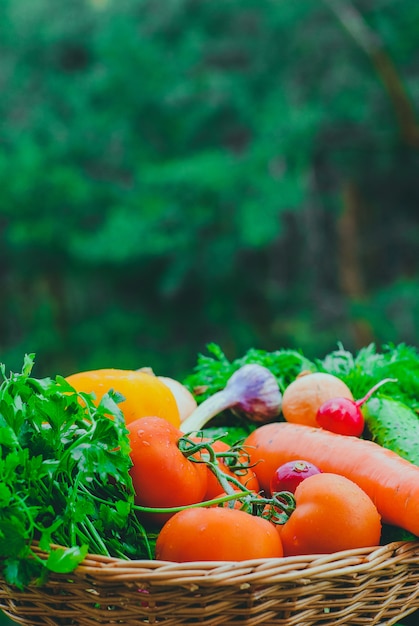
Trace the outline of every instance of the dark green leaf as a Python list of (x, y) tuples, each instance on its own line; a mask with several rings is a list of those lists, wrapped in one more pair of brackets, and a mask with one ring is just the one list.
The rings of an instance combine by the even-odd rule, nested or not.
[(0, 558), (9, 557), (17, 557), (22, 554), (26, 547), (26, 539), (27, 533), (21, 516), (12, 513), (10, 516), (6, 517), (5, 512), (0, 515)]

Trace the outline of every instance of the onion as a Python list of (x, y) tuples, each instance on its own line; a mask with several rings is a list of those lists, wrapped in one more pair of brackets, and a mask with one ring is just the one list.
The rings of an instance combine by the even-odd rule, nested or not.
[(175, 379), (164, 376), (157, 376), (172, 392), (177, 403), (181, 422), (183, 422), (197, 407), (197, 403), (192, 393), (181, 383)]

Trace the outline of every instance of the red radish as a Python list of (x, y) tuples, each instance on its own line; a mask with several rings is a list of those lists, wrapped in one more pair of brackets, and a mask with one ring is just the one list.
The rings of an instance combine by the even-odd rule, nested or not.
[(298, 485), (305, 479), (313, 475), (321, 472), (321, 470), (313, 464), (303, 460), (296, 460), (285, 463), (277, 468), (272, 477), (270, 485), (271, 495), (283, 491), (294, 493)]
[(396, 379), (386, 378), (374, 385), (362, 399), (354, 400), (342, 397), (333, 398), (323, 403), (319, 408), (316, 415), (316, 420), (320, 427), (338, 434), (360, 437), (363, 433), (365, 424), (364, 417), (360, 408), (371, 396), (376, 390), (384, 384), (390, 382), (396, 382)]

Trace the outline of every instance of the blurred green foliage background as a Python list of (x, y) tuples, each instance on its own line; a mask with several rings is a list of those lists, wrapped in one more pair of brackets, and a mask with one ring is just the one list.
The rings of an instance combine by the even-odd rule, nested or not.
[(299, 347), (310, 356), (322, 356), (341, 342), (352, 350), (372, 341), (417, 343), (419, 324), (418, 246), (419, 242), (418, 185), (419, 5), (416, 0), (297, 0), (65, 0), (3, 0), (0, 4), (0, 357), (11, 369), (20, 368), (24, 352), (36, 352), (37, 374), (46, 375), (104, 366), (127, 367), (151, 366), (159, 373), (181, 378), (195, 366), (196, 356), (211, 340), (219, 343), (230, 357), (240, 356), (248, 348)]

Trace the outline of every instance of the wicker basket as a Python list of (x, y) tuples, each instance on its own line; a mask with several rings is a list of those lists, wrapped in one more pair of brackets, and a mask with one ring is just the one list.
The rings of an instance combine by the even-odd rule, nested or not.
[(284, 626), (392, 625), (419, 607), (419, 541), (409, 542), (394, 542), (381, 547), (345, 551), (333, 554), (237, 562), (197, 562), (182, 564), (157, 561), (130, 561), (89, 555), (72, 575), (52, 575), (47, 584), (19, 591), (0, 580), (0, 608), (12, 619), (22, 624), (50, 626), (78, 625), (82, 626), (160, 624), (175, 626), (184, 624), (257, 626), (261, 624)]

